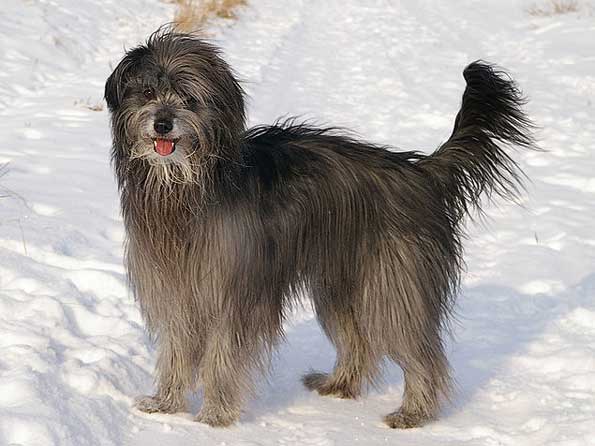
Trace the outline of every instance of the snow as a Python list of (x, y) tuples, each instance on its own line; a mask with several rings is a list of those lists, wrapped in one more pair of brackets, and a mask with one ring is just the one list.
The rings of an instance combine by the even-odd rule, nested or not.
[[(270, 122), (286, 113), (351, 128), (370, 140), (429, 152), (448, 136), (464, 87), (461, 71), (468, 62), (480, 58), (506, 66), (531, 99), (527, 109), (540, 127), (539, 142), (546, 151), (514, 155), (532, 180), (521, 205), (490, 206), (486, 223), (470, 223), (466, 258), (468, 267), (458, 305), (455, 335), (448, 348), (459, 390), (438, 421), (416, 430), (392, 431), (381, 424), (380, 417), (399, 406), (403, 384), (399, 369), (387, 367), (385, 383), (358, 401), (329, 400), (303, 390), (298, 377), (309, 368), (330, 369), (335, 356), (308, 309), (298, 311), (287, 327), (287, 340), (276, 356), (269, 379), (263, 381), (237, 426), (221, 431), (193, 422), (193, 414), (145, 415), (131, 408), (134, 396), (151, 392), (154, 353), (136, 306), (127, 289), (122, 264), (123, 229), (109, 158), (110, 134), (102, 97), (104, 81), (126, 47), (131, 47), (173, 16), (173, 6), (160, 0), (98, 0), (20, 1), (4, 3), (0, 11), (0, 52), (3, 64), (0, 74), (0, 162), (8, 163), (1, 178), (0, 255), (0, 445), (44, 446), (61, 445), (344, 445), (367, 444), (450, 445), (534, 445), (583, 446), (595, 441), (595, 236), (591, 233), (595, 216), (595, 122), (592, 115), (595, 96), (595, 31), (592, 2), (580, 0), (578, 13), (538, 17), (528, 14), (532, 1), (348, 0), (250, 0), (235, 24), (217, 23), (210, 30), (243, 80), (250, 97), (250, 123)], [(196, 412), (201, 398), (194, 395), (189, 406)]]

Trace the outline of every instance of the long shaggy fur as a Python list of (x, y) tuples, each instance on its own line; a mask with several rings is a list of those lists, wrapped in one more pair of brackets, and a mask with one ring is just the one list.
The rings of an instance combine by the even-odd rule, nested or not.
[[(292, 120), (245, 130), (243, 91), (216, 48), (193, 36), (160, 31), (139, 47), (129, 51), (107, 81), (105, 95), (112, 115), (113, 157), (127, 235), (127, 264), (130, 282), (149, 329), (159, 344), (156, 394), (139, 400), (136, 407), (145, 411), (174, 412), (184, 408), (184, 392), (202, 384), (205, 401), (197, 419), (214, 426), (227, 426), (238, 419), (243, 401), (250, 392), (253, 372), (266, 367), (269, 355), (280, 338), (286, 313), (301, 291), (310, 296), (320, 324), (338, 351), (335, 369), (329, 373), (311, 372), (302, 379), (306, 387), (324, 395), (357, 398), (364, 384), (378, 378), (380, 364), (386, 356), (401, 366), (406, 376), (403, 405), (384, 419), (390, 427), (414, 427), (434, 418), (452, 386), (442, 340), (462, 270), (462, 218), (480, 207), (480, 196), (493, 193), (509, 198), (517, 192), (521, 175), (514, 161), (503, 151), (504, 146), (531, 147), (530, 123), (521, 110), (522, 98), (511, 80), (484, 62), (475, 62), (464, 70), (467, 86), (452, 136), (433, 155), (399, 152), (357, 140), (338, 130), (315, 128)], [(153, 151), (153, 122), (166, 114), (172, 120), (176, 151), (163, 157)]]

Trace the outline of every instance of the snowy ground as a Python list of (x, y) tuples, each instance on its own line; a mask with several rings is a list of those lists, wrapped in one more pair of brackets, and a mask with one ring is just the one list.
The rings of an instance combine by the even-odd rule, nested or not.
[(539, 18), (527, 14), (531, 1), (425, 0), (250, 0), (235, 26), (214, 25), (213, 32), (250, 93), (250, 122), (269, 122), (283, 114), (295, 114), (353, 128), (372, 141), (429, 151), (448, 136), (464, 85), (460, 71), (471, 60), (483, 58), (508, 68), (530, 97), (529, 112), (542, 129), (539, 136), (546, 153), (522, 153), (516, 157), (532, 179), (524, 206), (490, 207), (487, 225), (471, 225), (467, 251), (468, 270), (458, 308), (459, 320), (449, 351), (460, 391), (438, 421), (418, 430), (392, 431), (381, 425), (380, 416), (399, 406), (403, 382), (399, 370), (389, 367), (384, 385), (358, 402), (324, 399), (302, 389), (298, 376), (308, 368), (330, 369), (335, 355), (307, 310), (301, 311), (287, 328), (288, 341), (277, 354), (269, 382), (262, 382), (258, 398), (249, 404), (238, 426), (220, 431), (192, 422), (192, 413), (170, 416), (141, 414), (130, 407), (134, 396), (151, 391), (154, 356), (137, 310), (126, 289), (121, 258), (123, 233), (115, 187), (108, 161), (110, 138), (102, 97), (104, 81), (125, 46), (130, 47), (173, 16), (172, 6), (157, 0), (20, 0), (3, 3), (0, 13), (0, 162), (8, 164), (1, 179), (0, 250), (0, 445), (44, 446), (119, 445), (341, 445), (364, 444), (448, 445), (538, 445), (579, 446), (595, 444), (595, 208), (595, 107), (595, 31), (593, 5), (579, 0), (580, 12)]

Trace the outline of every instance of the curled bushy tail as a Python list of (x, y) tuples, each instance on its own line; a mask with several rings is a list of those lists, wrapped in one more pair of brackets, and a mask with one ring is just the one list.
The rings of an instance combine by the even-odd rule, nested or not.
[(480, 209), (480, 200), (482, 195), (489, 197), (495, 194), (511, 199), (515, 198), (522, 187), (523, 174), (517, 164), (502, 148), (508, 146), (515, 146), (523, 148), (534, 148), (532, 134), (533, 125), (521, 109), (526, 102), (513, 81), (507, 74), (480, 60), (469, 65), (463, 72), (467, 84), (452, 135), (437, 151), (419, 164), (441, 184), (445, 197), (446, 203), (453, 217), (457, 221), (466, 214)]

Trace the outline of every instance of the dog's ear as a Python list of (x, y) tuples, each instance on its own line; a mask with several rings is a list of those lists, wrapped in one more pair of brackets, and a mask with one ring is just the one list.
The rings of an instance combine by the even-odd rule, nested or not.
[(148, 50), (147, 47), (141, 46), (127, 52), (125, 56), (108, 78), (105, 85), (104, 97), (107, 103), (109, 110), (113, 113), (120, 105), (124, 95), (126, 83), (128, 82), (135, 68), (141, 63), (143, 58), (147, 54)]
[(107, 103), (109, 111), (114, 112), (119, 106), (122, 100), (126, 75), (129, 70), (129, 65), (124, 58), (108, 78), (105, 85), (104, 97)]

